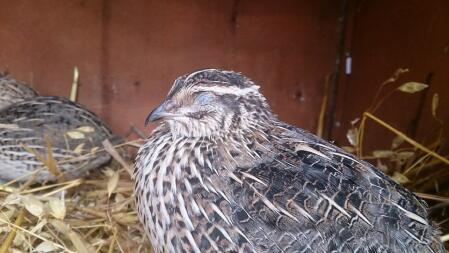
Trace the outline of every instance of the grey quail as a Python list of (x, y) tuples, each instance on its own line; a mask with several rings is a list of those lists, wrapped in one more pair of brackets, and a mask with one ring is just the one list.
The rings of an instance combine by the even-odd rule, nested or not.
[(89, 171), (107, 163), (112, 158), (105, 151), (95, 152), (103, 148), (102, 141), (108, 139), (115, 143), (119, 142), (120, 138), (114, 135), (105, 123), (97, 116), (79, 104), (60, 97), (46, 97), (40, 96), (15, 103), (0, 111), (0, 179), (7, 180), (12, 180), (20, 178), (20, 181), (25, 181), (31, 176), (33, 171), (40, 169), (35, 178), (35, 182), (55, 181), (57, 176), (44, 166), (43, 158), (48, 158), (48, 150), (51, 146), (52, 155), (57, 164), (57, 169), (67, 179), (81, 177)]
[(444, 252), (437, 227), (429, 220), (425, 202), (403, 187), (397, 184), (373, 166), (308, 132), (283, 122), (274, 115), (257, 85), (243, 75), (230, 71), (207, 69), (179, 77), (174, 83), (164, 102), (150, 114), (146, 121), (162, 121), (140, 149), (135, 165), (134, 179), (138, 214), (155, 252), (314, 252)]

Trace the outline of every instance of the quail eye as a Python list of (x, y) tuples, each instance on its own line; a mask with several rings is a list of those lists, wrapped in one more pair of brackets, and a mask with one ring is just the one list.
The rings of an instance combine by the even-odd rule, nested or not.
[(205, 105), (209, 104), (213, 101), (215, 96), (212, 93), (208, 92), (203, 92), (201, 93), (195, 97), (194, 102), (196, 104), (201, 105)]

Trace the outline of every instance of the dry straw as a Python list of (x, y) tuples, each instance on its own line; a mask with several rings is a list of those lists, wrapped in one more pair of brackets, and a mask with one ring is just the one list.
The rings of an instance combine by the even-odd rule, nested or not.
[[(129, 172), (130, 168), (129, 164), (110, 143), (105, 143), (105, 150), (95, 150), (96, 153), (106, 151), (121, 162), (120, 168), (115, 170), (108, 167), (103, 168), (86, 178), (35, 186), (30, 181), (20, 186), (10, 182), (0, 185), (0, 238), (1, 242), (0, 253), (15, 252), (151, 252), (137, 217), (134, 206), (133, 187)], [(135, 145), (139, 141), (134, 141), (120, 145)], [(46, 158), (41, 158), (48, 164), (53, 164)]]

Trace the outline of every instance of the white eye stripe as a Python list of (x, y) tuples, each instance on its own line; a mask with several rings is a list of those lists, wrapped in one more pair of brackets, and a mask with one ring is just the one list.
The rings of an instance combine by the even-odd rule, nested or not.
[(216, 94), (230, 94), (239, 96), (243, 96), (248, 94), (251, 93), (258, 93), (258, 91), (260, 87), (256, 85), (252, 85), (252, 86), (245, 88), (240, 88), (233, 86), (203, 86), (193, 87), (192, 90), (194, 92), (201, 92), (208, 91), (212, 92)]

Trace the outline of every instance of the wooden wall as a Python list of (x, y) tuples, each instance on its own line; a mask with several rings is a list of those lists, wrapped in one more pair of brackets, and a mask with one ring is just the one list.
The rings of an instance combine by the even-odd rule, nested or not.
[[(410, 70), (400, 76), (396, 83), (387, 85), (378, 100), (386, 99), (374, 114), (410, 136), (427, 145), (433, 142), (439, 133), (440, 123), (432, 117), (431, 106), (433, 94), (438, 93), (440, 102), (437, 112), (438, 119), (443, 122), (444, 135), (449, 136), (447, 125), (449, 124), (449, 1), (444, 0), (428, 1), (422, 1), (416, 0), (406, 1), (371, 0), (369, 1), (351, 1), (348, 7), (348, 21), (346, 34), (345, 49), (352, 57), (352, 73), (348, 75), (342, 75), (339, 84), (333, 130), (333, 138), (345, 144), (345, 136), (351, 121), (360, 116), (370, 105), (376, 92), (382, 83), (392, 76), (395, 71), (400, 68)], [(369, 120), (367, 127), (366, 146), (367, 150), (389, 148), (394, 134)], [(395, 91), (398, 86), (411, 81), (429, 84), (429, 88), (420, 93), (411, 95)], [(445, 150), (449, 148), (447, 140)], [(392, 95), (385, 98), (388, 93)]]
[(316, 128), (325, 77), (332, 73), (334, 67), (338, 29), (338, 17), (341, 4), (337, 1), (242, 1), (212, 1), (206, 0), (184, 1), (126, 1), (122, 0), (106, 1), (95, 0), (77, 1), (44, 0), (36, 1), (18, 0), (5, 2), (0, 9), (0, 68), (8, 69), (11, 74), (17, 78), (31, 83), (43, 94), (68, 96), (70, 90), (73, 66), (78, 66), (81, 74), (81, 83), (79, 100), (101, 116), (119, 133), (125, 133), (132, 124), (142, 129), (145, 116), (163, 99), (176, 76), (202, 68), (224, 68), (242, 72), (260, 84), (274, 109), (283, 119), (311, 130)]
[[(176, 1), (72, 0), (0, 1), (0, 70), (8, 70), (16, 78), (33, 84), (41, 94), (68, 96), (71, 84), (73, 67), (78, 65), (81, 75), (79, 100), (101, 116), (118, 132), (124, 134), (133, 125), (143, 129), (143, 119), (162, 99), (177, 76), (202, 68), (225, 68), (242, 72), (260, 84), (274, 109), (282, 119), (312, 131), (316, 130), (319, 112), (325, 90), (325, 79), (335, 73), (337, 59), (341, 61), (340, 71), (344, 70), (344, 59), (338, 57), (346, 52), (351, 54), (353, 62), (351, 75), (339, 75), (330, 138), (343, 145), (347, 143), (345, 135), (351, 121), (367, 108), (380, 84), (399, 68), (408, 68), (410, 72), (402, 76), (399, 82), (414, 81), (431, 83), (426, 93), (411, 95), (396, 93), (375, 113), (399, 129), (423, 141), (430, 140), (429, 133), (435, 133), (436, 123), (429, 115), (430, 101), (436, 91), (440, 96), (440, 119), (449, 122), (449, 21), (449, 2), (445, 0), (426, 2), (417, 0), (407, 1), (368, 0), (316, 1), (255, 1), (245, 0), (223, 1), (196, 0), (192, 1)], [(387, 145), (388, 133), (372, 124), (369, 130), (374, 146)], [(338, 52), (342, 8), (347, 3), (343, 50)]]

